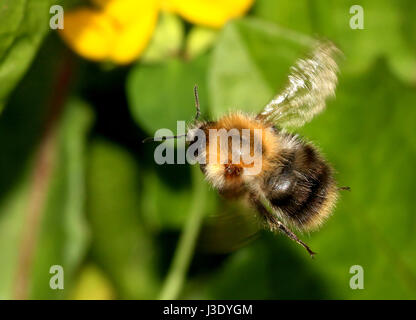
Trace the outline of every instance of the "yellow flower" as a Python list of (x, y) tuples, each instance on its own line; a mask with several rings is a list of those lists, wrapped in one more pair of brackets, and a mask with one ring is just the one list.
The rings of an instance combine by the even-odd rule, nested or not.
[(88, 59), (98, 61), (103, 61), (108, 60), (120, 64), (126, 64), (135, 60), (143, 51), (146, 47), (156, 26), (159, 7), (159, 2), (156, 0), (94, 0), (100, 5), (97, 9), (93, 8), (81, 8), (65, 14), (65, 18), (64, 29), (60, 33), (65, 42), (76, 52), (80, 55)]
[(217, 28), (222, 27), (225, 23), (231, 19), (239, 17), (246, 13), (251, 6), (254, 0), (167, 0), (167, 5), (166, 6), (170, 11), (175, 12), (187, 20), (192, 23), (204, 25), (210, 27)]
[(176, 13), (190, 22), (216, 28), (223, 26), (229, 20), (243, 15), (250, 7), (254, 0), (91, 0), (95, 7), (88, 7), (76, 9), (65, 14), (64, 30), (60, 30), (60, 34), (64, 41), (78, 54), (93, 61), (111, 61), (118, 64), (128, 64), (140, 57), (147, 46), (154, 32), (160, 9)]

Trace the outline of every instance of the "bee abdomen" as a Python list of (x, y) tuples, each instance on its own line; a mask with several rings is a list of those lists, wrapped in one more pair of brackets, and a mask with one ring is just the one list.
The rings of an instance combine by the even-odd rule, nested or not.
[(286, 152), (275, 173), (270, 175), (266, 180), (264, 188), (268, 198), (273, 207), (279, 211), (283, 215), (285, 219), (295, 225), (300, 229), (308, 230), (313, 229), (319, 226), (331, 212), (336, 201), (337, 193), (336, 185), (332, 175), (332, 169), (312, 146), (300, 143), (297, 148)]

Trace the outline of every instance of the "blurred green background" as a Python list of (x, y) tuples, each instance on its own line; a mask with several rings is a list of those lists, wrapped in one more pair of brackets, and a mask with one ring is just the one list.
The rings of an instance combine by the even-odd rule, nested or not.
[[(49, 7), (56, 2), (70, 9), (83, 1), (5, 0), (0, 2), (0, 150), (0, 299), (154, 299), (162, 297), (189, 299), (416, 299), (416, 107), (416, 2), (411, 0), (311, 1), (256, 0), (248, 14), (215, 31), (194, 26), (171, 14), (161, 13), (156, 33), (160, 40), (152, 41), (144, 57), (128, 67), (89, 62), (69, 51), (56, 32), (49, 29)], [(199, 84), (203, 118), (216, 118), (229, 110), (259, 111), (284, 84), (291, 65), (308, 50), (312, 37), (331, 39), (344, 52), (336, 98), (329, 100), (327, 110), (298, 132), (315, 143), (334, 166), (339, 184), (350, 186), (353, 191), (342, 194), (334, 214), (320, 231), (301, 236), (318, 254), (313, 261), (302, 249), (283, 236), (257, 230), (252, 211), (237, 203), (224, 202), (206, 185), (198, 168), (185, 165), (155, 165), (153, 158), (154, 144), (141, 145), (141, 140), (161, 127), (176, 130), (176, 120), (191, 120), (194, 114), (193, 85)], [(49, 286), (51, 265), (62, 265), (65, 272), (65, 290), (52, 290)], [(364, 30), (350, 29), (350, 6), (360, 4), (364, 10)], [(364, 290), (352, 290), (349, 285), (352, 265), (361, 265), (364, 270)], [(181, 248), (178, 255), (178, 241), (185, 232)]]

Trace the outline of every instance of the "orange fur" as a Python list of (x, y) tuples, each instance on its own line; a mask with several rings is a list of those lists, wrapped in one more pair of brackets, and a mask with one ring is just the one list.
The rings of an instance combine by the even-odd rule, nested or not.
[[(260, 129), (261, 133), (262, 159), (261, 157), (262, 171), (257, 175), (260, 175), (272, 168), (272, 158), (278, 153), (280, 144), (278, 136), (274, 133), (273, 128), (260, 121), (256, 120), (255, 117), (239, 112), (235, 113), (229, 114), (221, 118), (207, 129), (215, 129), (217, 130), (224, 129), (228, 131), (234, 129), (240, 130), (243, 129), (251, 129), (250, 133), (254, 135), (254, 129)], [(207, 164), (207, 177), (215, 186), (219, 186), (227, 188), (231, 188), (237, 184), (241, 184), (243, 182), (249, 182), (254, 176), (245, 176), (244, 173), (240, 176), (234, 177), (224, 177), (224, 166), (226, 165), (220, 163), (220, 143), (217, 139), (217, 147), (213, 148), (217, 155), (212, 157), (217, 160), (214, 162), (210, 161), (210, 150), (212, 151), (209, 146), (210, 140), (208, 135), (207, 138), (206, 154)], [(250, 164), (241, 163), (234, 166), (236, 167), (249, 168)], [(228, 158), (231, 163), (231, 152), (228, 152)]]

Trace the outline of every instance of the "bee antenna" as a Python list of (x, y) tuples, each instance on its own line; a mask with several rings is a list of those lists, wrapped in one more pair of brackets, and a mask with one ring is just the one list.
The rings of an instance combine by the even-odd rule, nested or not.
[(200, 107), (199, 98), (198, 89), (198, 85), (195, 85), (194, 88), (195, 105), (196, 109), (196, 114), (194, 119), (195, 121), (198, 120), (198, 119), (200, 115)]
[[(160, 137), (163, 139), (160, 141), (164, 141), (170, 139), (176, 139), (184, 137), (186, 137), (186, 134), (181, 134), (183, 135), (170, 136), (166, 136)], [(148, 137), (143, 140), (142, 139), (142, 143), (146, 143), (151, 142), (158, 141), (160, 140), (155, 140), (155, 138), (153, 137)]]
[(144, 139), (143, 138), (142, 143), (147, 143), (152, 141), (153, 142), (154, 141), (154, 137), (148, 137)]
[[(194, 88), (194, 92), (195, 102), (196, 112), (194, 120), (198, 120), (200, 116), (200, 107), (198, 89), (198, 85), (195, 85)], [(183, 137), (186, 137), (186, 134), (181, 134), (183, 135), (171, 136), (166, 136), (162, 137), (162, 141), (164, 141), (168, 139), (175, 139)], [(148, 137), (144, 139), (143, 138), (142, 143), (146, 143), (156, 141), (154, 137)]]

